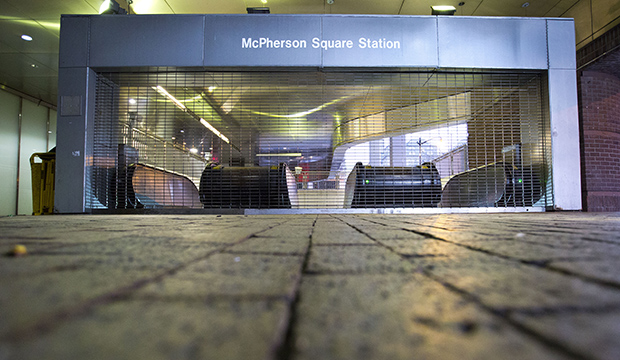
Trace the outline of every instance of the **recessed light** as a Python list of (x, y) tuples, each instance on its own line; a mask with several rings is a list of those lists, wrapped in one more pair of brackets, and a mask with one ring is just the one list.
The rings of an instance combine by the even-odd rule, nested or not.
[(33, 39), (32, 37), (26, 34), (22, 34), (24, 35), (21, 35), (21, 39), (23, 39), (25, 41), (32, 41)]
[(38, 65), (34, 64), (31, 64), (31, 67), (34, 68), (38, 68)]

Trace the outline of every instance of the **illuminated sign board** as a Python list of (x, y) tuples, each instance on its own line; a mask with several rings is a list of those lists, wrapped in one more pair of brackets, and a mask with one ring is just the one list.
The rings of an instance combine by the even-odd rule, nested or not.
[(205, 49), (205, 65), (222, 66), (305, 66), (320, 67), (343, 66), (389, 66), (434, 67), (437, 63), (437, 40), (436, 19), (431, 17), (343, 16), (331, 17), (327, 16), (296, 16), (278, 15), (260, 16), (229, 15), (208, 18), (205, 29), (206, 38)]

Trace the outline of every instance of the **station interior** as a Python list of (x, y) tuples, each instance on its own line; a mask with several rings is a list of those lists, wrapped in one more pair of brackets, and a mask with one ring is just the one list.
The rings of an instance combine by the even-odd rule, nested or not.
[(162, 208), (219, 209), (250, 208), (264, 209), (355, 208), (549, 207), (553, 204), (549, 175), (549, 132), (544, 109), (543, 74), (535, 72), (468, 72), (410, 69), (396, 72), (288, 71), (258, 72), (174, 71), (150, 73), (123, 72), (98, 74), (97, 83), (94, 155), (88, 208), (109, 210)]

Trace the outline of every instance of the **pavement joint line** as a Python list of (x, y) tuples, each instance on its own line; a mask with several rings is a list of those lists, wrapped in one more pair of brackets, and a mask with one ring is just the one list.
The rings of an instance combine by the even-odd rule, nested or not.
[(300, 272), (299, 276), (296, 281), (293, 292), (293, 297), (290, 302), (287, 314), (286, 328), (281, 333), (283, 335), (279, 344), (274, 344), (271, 359), (287, 360), (292, 358), (295, 351), (296, 334), (295, 329), (297, 321), (297, 310), (299, 303), (301, 300), (301, 286), (308, 267), (311, 250), (313, 246), (313, 237), (316, 224), (320, 215), (316, 215), (312, 224), (312, 229), (308, 237), (308, 244)]
[(305, 254), (298, 252), (279, 252), (257, 251), (241, 251), (232, 250), (228, 251), (222, 251), (223, 254), (240, 255), (248, 255), (271, 256), (283, 256), (300, 257), (305, 255)]
[(343, 275), (348, 276), (360, 276), (379, 275), (402, 274), (411, 274), (412, 271), (401, 270), (387, 271), (376, 270), (372, 271), (357, 271), (351, 270), (327, 271), (323, 271), (312, 270), (304, 272), (304, 276), (335, 276), (333, 275), (339, 276)]
[[(547, 270), (553, 272), (572, 277), (577, 278), (586, 282), (592, 283), (617, 290), (620, 290), (620, 284), (615, 282), (610, 281), (593, 277), (567, 270), (558, 268), (548, 264), (554, 260), (545, 261), (548, 260), (528, 260), (515, 258), (488, 250), (438, 237), (434, 235), (418, 231), (412, 229), (400, 228), (400, 229), (440, 241), (448, 243), (468, 249), (477, 252), (501, 258), (510, 261)], [(379, 223), (367, 219), (366, 221), (380, 225), (389, 226)], [(374, 241), (378, 241), (356, 228), (359, 231)], [(391, 247), (387, 247), (391, 250), (394, 251)], [(390, 226), (390, 227), (397, 228), (394, 226)]]
[(13, 331), (7, 335), (0, 337), (0, 341), (7, 341), (14, 342), (23, 341), (49, 332), (54, 328), (71, 319), (76, 318), (89, 312), (96, 307), (109, 304), (130, 298), (132, 293), (140, 289), (149, 284), (156, 282), (185, 268), (192, 264), (206, 259), (230, 247), (241, 244), (251, 239), (255, 233), (264, 232), (281, 225), (287, 222), (282, 222), (266, 228), (247, 236), (246, 236), (219, 249), (215, 249), (197, 258), (188, 261), (150, 277), (137, 280), (131, 284), (101, 295), (73, 306), (69, 308), (61, 309), (47, 316), (42, 316), (42, 319), (29, 326), (19, 329)]
[(518, 331), (526, 335), (553, 350), (576, 360), (589, 360), (591, 357), (578, 351), (571, 349), (564, 344), (548, 337), (513, 319), (506, 308), (496, 308), (485, 305), (479, 298), (468, 292), (454, 285), (444, 281), (431, 273), (427, 271), (422, 271), (422, 274), (442, 285), (449, 290), (463, 297), (494, 316), (510, 325)]
[(170, 303), (179, 302), (188, 303), (192, 302), (197, 303), (204, 303), (227, 302), (233, 301), (242, 302), (254, 302), (261, 301), (276, 302), (280, 301), (288, 303), (292, 300), (291, 296), (283, 294), (282, 295), (260, 294), (219, 294), (200, 295), (173, 295), (169, 296), (153, 295), (130, 295), (127, 300), (151, 302), (159, 302)]
[[(491, 307), (486, 305), (476, 296), (454, 285), (444, 281), (427, 270), (420, 268), (419, 273), (440, 284), (449, 290), (459, 295), (469, 301), (475, 304), (480, 308), (493, 315), (501, 321), (505, 322), (517, 330), (551, 349), (577, 360), (587, 360), (589, 357), (579, 352), (569, 348), (564, 344), (549, 338), (522, 324), (509, 317), (505, 310)], [(355, 226), (341, 219), (338, 219), (369, 238), (374, 241), (378, 241)], [(402, 257), (402, 255), (389, 247), (385, 247), (392, 251)], [(446, 241), (442, 239), (436, 239), (440, 240)]]
[[(509, 226), (516, 231), (531, 235), (538, 235), (537, 233), (531, 234), (531, 231), (520, 231), (522, 228), (522, 226), (525, 225), (531, 228), (533, 226), (543, 229), (545, 231), (554, 232), (573, 235), (575, 234), (574, 229), (566, 226), (566, 231), (562, 230), (562, 231), (551, 229), (549, 229), (549, 226), (544, 224), (532, 224), (523, 222), (523, 224), (523, 225), (519, 225), (521, 227)], [(612, 241), (601, 239), (592, 238), (585, 236), (587, 237), (580, 237), (579, 240), (589, 241), (593, 242), (609, 244), (620, 246), (620, 242)], [(402, 223), (423, 227), (429, 227), (453, 232), (456, 230), (436, 226), (434, 225), (420, 224), (420, 223), (403, 220)], [(496, 236), (496, 234), (488, 234), (480, 232), (474, 232), (475, 234), (489, 236)], [(381, 223), (376, 222), (376, 224), (387, 226), (394, 226)], [(545, 243), (535, 242), (537, 244), (543, 244)], [(515, 224), (511, 222), (505, 224)], [(362, 219), (368, 221), (370, 220), (364, 219)]]
[(517, 308), (509, 307), (498, 308), (497, 310), (506, 314), (506, 316), (520, 315), (533, 316), (553, 316), (571, 314), (605, 314), (617, 312), (620, 312), (620, 303), (615, 304), (609, 304), (597, 306), (575, 306), (568, 305), (549, 307), (534, 307), (530, 308), (524, 307)]
[[(398, 254), (402, 257), (408, 259), (428, 258), (445, 258), (449, 256), (445, 255), (427, 254)], [(389, 246), (382, 244), (383, 246), (388, 247), (390, 247)]]
[(319, 244), (314, 244), (314, 246), (319, 247), (353, 247), (362, 246), (373, 247), (377, 246), (377, 244), (369, 243), (323, 243)]

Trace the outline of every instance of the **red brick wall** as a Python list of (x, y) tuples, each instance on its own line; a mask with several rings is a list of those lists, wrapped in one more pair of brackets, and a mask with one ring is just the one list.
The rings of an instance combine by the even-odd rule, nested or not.
[(620, 79), (606, 73), (587, 71), (583, 71), (579, 79), (580, 93), (580, 109), (582, 124), (582, 170), (584, 209), (588, 211), (620, 211)]

